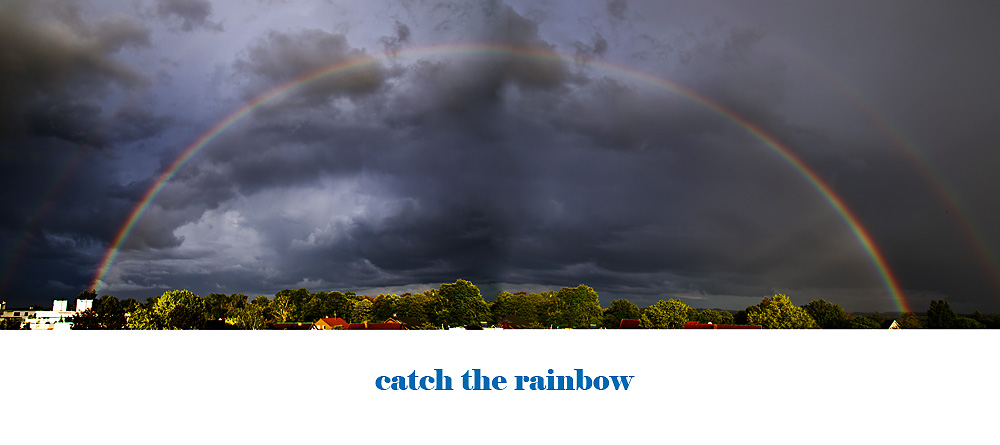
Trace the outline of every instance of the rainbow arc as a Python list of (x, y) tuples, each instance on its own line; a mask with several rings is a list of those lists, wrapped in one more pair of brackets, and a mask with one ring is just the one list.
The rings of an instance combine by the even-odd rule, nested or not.
[[(255, 98), (217, 123), (184, 150), (160, 175), (129, 214), (104, 255), (90, 287), (96, 291), (103, 282), (122, 246), (143, 214), (174, 175), (196, 155), (222, 133), (258, 108), (290, 92), (323, 78), (345, 73), (391, 59), (460, 54), (504, 54), (546, 61), (565, 62), (574, 58), (553, 51), (489, 44), (458, 44), (400, 51), (390, 56), (363, 56), (344, 61), (307, 74), (277, 87)], [(577, 61), (588, 66), (629, 77), (679, 95), (734, 123), (758, 140), (796, 170), (823, 198), (846, 224), (869, 258), (882, 280), (886, 291), (900, 311), (912, 311), (896, 278), (867, 230), (835, 190), (797, 155), (771, 135), (734, 111), (711, 99), (673, 82), (644, 72), (596, 60)]]

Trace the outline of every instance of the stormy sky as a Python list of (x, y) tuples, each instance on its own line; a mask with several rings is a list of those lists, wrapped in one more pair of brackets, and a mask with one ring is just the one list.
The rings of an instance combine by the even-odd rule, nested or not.
[[(932, 299), (948, 299), (957, 311), (1000, 312), (1000, 176), (1000, 29), (996, 2), (803, 1), (296, 1), (210, 2), (206, 0), (66, 1), (5, 1), (0, 3), (0, 249), (3, 271), (0, 293), (9, 307), (69, 299), (90, 286), (108, 249), (146, 193), (185, 150), (227, 118), (264, 94), (319, 70), (368, 56), (377, 60), (288, 89), (226, 127), (175, 173), (139, 218), (100, 284), (100, 293), (143, 301), (168, 289), (265, 295), (287, 288), (368, 293), (419, 291), (461, 278), (475, 282), (489, 300), (499, 289), (535, 291), (587, 284), (599, 292), (603, 304), (625, 297), (642, 306), (676, 297), (697, 308), (743, 309), (778, 291), (800, 305), (822, 297), (851, 311), (898, 310), (871, 252), (854, 229), (866, 231), (914, 310), (925, 311)], [(802, 161), (861, 223), (855, 228), (803, 172), (765, 142), (768, 137)], [(665, 81), (691, 92), (679, 95)]]

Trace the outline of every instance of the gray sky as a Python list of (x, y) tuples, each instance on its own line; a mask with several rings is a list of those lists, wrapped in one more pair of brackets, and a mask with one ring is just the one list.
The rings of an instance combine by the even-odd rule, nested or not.
[[(377, 293), (422, 290), (461, 278), (472, 280), (489, 297), (499, 289), (539, 290), (586, 284), (596, 288), (603, 301), (625, 297), (643, 306), (665, 298), (682, 298), (694, 307), (743, 309), (778, 291), (799, 305), (822, 297), (853, 311), (896, 310), (882, 275), (848, 223), (798, 169), (735, 121), (650, 79), (678, 84), (766, 133), (805, 163), (855, 215), (897, 279), (911, 308), (923, 312), (932, 299), (947, 298), (958, 311), (1000, 312), (1000, 206), (996, 206), (1000, 107), (1000, 30), (995, 2), (803, 1), (682, 1), (336, 2), (170, 0), (123, 2), (9, 1), (0, 6), (0, 140), (2, 295), (9, 305), (45, 304), (55, 298), (71, 299), (89, 285), (116, 236), (149, 188), (183, 151), (225, 118), (270, 90), (315, 71), (367, 55), (381, 60), (291, 89), (228, 127), (180, 168), (142, 215), (104, 278), (100, 293), (143, 300), (169, 289), (270, 295), (285, 287)], [(560, 57), (536, 58), (505, 52), (441, 50), (447, 46), (488, 44), (559, 53)]]

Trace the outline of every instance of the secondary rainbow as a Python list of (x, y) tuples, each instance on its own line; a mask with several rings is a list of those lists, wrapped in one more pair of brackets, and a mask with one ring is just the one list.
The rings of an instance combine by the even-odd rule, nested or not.
[[(551, 61), (563, 62), (573, 58), (553, 51), (491, 44), (457, 44), (400, 51), (390, 56), (364, 56), (346, 60), (307, 74), (277, 87), (254, 99), (229, 115), (210, 129), (184, 150), (156, 180), (129, 215), (104, 255), (90, 287), (96, 290), (103, 282), (122, 245), (131, 233), (138, 220), (172, 177), (195, 155), (229, 127), (261, 106), (290, 91), (321, 78), (391, 59), (459, 53), (498, 53)], [(718, 103), (691, 90), (665, 79), (632, 69), (593, 60), (579, 61), (593, 67), (629, 76), (680, 95), (735, 123), (762, 142), (771, 150), (795, 168), (823, 197), (846, 223), (855, 237), (866, 252), (879, 274), (889, 295), (900, 311), (909, 312), (910, 308), (896, 278), (888, 267), (883, 255), (877, 248), (870, 235), (855, 215), (827, 183), (799, 157), (763, 130), (741, 116)]]

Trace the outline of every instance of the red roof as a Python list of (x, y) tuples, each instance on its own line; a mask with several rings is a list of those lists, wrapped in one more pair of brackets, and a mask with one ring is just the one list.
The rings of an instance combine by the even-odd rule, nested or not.
[(712, 324), (702, 324), (696, 321), (687, 321), (683, 326), (684, 329), (716, 329), (716, 325)]
[(640, 324), (640, 320), (636, 319), (622, 319), (618, 328), (621, 329), (638, 329)]
[(336, 326), (341, 326), (346, 329), (348, 327), (348, 323), (344, 320), (340, 318), (323, 318), (319, 320), (314, 324), (318, 325), (322, 322), (324, 324), (331, 327)]

